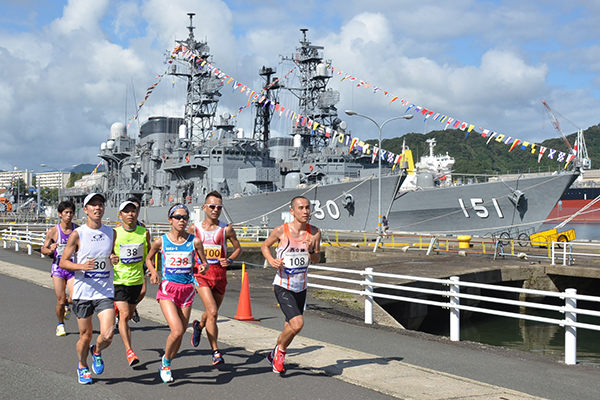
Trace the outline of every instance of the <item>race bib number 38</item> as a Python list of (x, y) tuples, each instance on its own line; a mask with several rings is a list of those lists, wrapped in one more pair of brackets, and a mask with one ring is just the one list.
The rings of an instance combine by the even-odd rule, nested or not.
[[(94, 270), (90, 271), (86, 271), (85, 274), (86, 278), (99, 279), (107, 279), (110, 277), (110, 273), (112, 265), (108, 256), (103, 257), (97, 257), (94, 261)], [(88, 255), (88, 260), (91, 259)]]
[(284, 272), (288, 274), (298, 274), (305, 273), (308, 269), (309, 261), (309, 257), (308, 253), (285, 253), (283, 258), (284, 266)]
[(119, 249), (120, 260), (122, 264), (132, 264), (141, 262), (143, 258), (143, 254), (144, 244), (142, 243), (132, 243), (130, 244), (120, 244)]
[(222, 250), (220, 245), (210, 244), (204, 244), (204, 252), (208, 262), (211, 264), (215, 264), (218, 263), (220, 258), (222, 258), (221, 252)]
[(193, 252), (168, 252), (165, 257), (166, 261), (166, 265), (164, 267), (164, 272), (167, 274), (187, 274), (191, 273), (193, 265)]

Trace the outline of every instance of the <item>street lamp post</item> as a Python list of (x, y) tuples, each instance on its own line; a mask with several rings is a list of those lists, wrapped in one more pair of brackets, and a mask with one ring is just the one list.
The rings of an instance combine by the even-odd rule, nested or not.
[(381, 152), (382, 130), (385, 125), (389, 122), (399, 119), (404, 119), (408, 120), (413, 118), (413, 114), (408, 114), (400, 116), (393, 117), (385, 121), (380, 125), (375, 120), (368, 116), (350, 110), (346, 110), (345, 113), (350, 116), (357, 116), (362, 117), (369, 120), (374, 123), (377, 127), (379, 131), (378, 142), (378, 153), (379, 151), (378, 160), (378, 236), (373, 252), (376, 252), (383, 232), (382, 229), (382, 211), (381, 178), (382, 174), (381, 163)]

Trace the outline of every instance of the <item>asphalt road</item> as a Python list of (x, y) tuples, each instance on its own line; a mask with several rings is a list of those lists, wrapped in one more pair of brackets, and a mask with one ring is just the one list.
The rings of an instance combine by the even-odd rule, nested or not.
[[(88, 387), (77, 384), (75, 344), (77, 337), (75, 320), (67, 321), (68, 336), (61, 338), (55, 336), (54, 295), (51, 290), (0, 274), (2, 309), (0, 313), (3, 323), (0, 338), (0, 388), (5, 398), (61, 397), (66, 398), (151, 398), (199, 396), (207, 395), (213, 398), (294, 398), (303, 399), (370, 398), (390, 398), (378, 392), (343, 382), (317, 369), (290, 364), (286, 373), (280, 377), (273, 373), (264, 359), (268, 345), (255, 352), (245, 350), (250, 346), (220, 344), (227, 363), (219, 368), (212, 367), (206, 337), (197, 349), (190, 346), (187, 333), (178, 358), (173, 363), (174, 384), (162, 384), (157, 371), (168, 330), (164, 325), (142, 318), (141, 324), (132, 324), (134, 349), (142, 361), (133, 369), (127, 366), (123, 346), (117, 333), (112, 346), (104, 351), (107, 371)], [(324, 303), (310, 296), (302, 337), (370, 354), (362, 363), (377, 364), (395, 362), (433, 371), (548, 399), (597, 399), (600, 388), (600, 368), (588, 365), (567, 366), (552, 359), (532, 354), (468, 342), (450, 342), (444, 338), (413, 332), (362, 324), (359, 313)], [(271, 282), (274, 271), (260, 268), (249, 270), (253, 316), (261, 321), (254, 326), (281, 330), (283, 319), (272, 294)], [(220, 315), (231, 318), (236, 314), (239, 294), (241, 270), (233, 270), (229, 272), (230, 284)], [(49, 272), (49, 260), (0, 249), (0, 260)], [(152, 286), (145, 301), (153, 301), (157, 287)], [(242, 327), (239, 333), (241, 339), (247, 334)], [(199, 300), (193, 308), (201, 309)], [(346, 368), (342, 362), (338, 368)]]

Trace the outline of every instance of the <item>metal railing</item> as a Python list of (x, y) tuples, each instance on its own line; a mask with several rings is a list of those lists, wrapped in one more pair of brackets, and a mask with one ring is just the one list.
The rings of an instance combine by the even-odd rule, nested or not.
[[(594, 258), (600, 257), (600, 243), (565, 242), (552, 242), (551, 255), (551, 261), (552, 265), (556, 265), (556, 260), (562, 260), (562, 265), (572, 265), (574, 262), (576, 256), (582, 256)], [(592, 249), (596, 251), (595, 253), (585, 252), (582, 251), (576, 252), (572, 250), (577, 247), (582, 248)]]
[[(19, 251), (21, 245), (26, 246), (28, 254), (32, 255), (34, 247), (42, 247), (44, 243), (46, 234), (48, 227), (40, 229), (32, 229), (28, 226), (20, 227), (22, 229), (17, 229), (17, 227), (10, 226), (0, 231), (0, 239), (3, 243), (3, 249), (14, 245), (15, 251)], [(41, 226), (37, 225), (31, 228), (38, 228)], [(42, 258), (46, 257), (40, 252)]]
[[(353, 270), (320, 266), (310, 266), (308, 271), (323, 271), (362, 276), (362, 280), (313, 273), (309, 272), (308, 277), (312, 280), (321, 280), (358, 286), (358, 289), (309, 282), (308, 287), (342, 292), (365, 296), (365, 324), (373, 324), (373, 302), (375, 298), (381, 298), (440, 307), (449, 310), (450, 341), (460, 341), (460, 310), (552, 324), (565, 327), (565, 365), (576, 365), (577, 328), (600, 331), (600, 325), (576, 322), (578, 314), (600, 318), (600, 312), (577, 307), (577, 300), (600, 303), (600, 297), (584, 295), (578, 295), (575, 289), (567, 289), (563, 292), (552, 292), (462, 281), (456, 276), (445, 279), (430, 278), (374, 272), (372, 267), (361, 270)], [(529, 301), (514, 300), (498, 297), (461, 293), (461, 287), (483, 289), (497, 292), (550, 297), (564, 300), (564, 305), (558, 306)], [(551, 318), (506, 311), (501, 311), (476, 305), (461, 304), (461, 299), (477, 302), (485, 302), (558, 312), (564, 314), (564, 319)], [(441, 289), (431, 289), (395, 284), (375, 282), (375, 278), (395, 279), (441, 285)], [(441, 301), (375, 292), (377, 288), (401, 292), (416, 293), (447, 298), (449, 301)]]

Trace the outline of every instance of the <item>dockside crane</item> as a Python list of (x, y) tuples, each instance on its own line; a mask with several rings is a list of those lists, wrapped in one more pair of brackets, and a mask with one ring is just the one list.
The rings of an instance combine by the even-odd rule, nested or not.
[(574, 146), (571, 146), (567, 138), (561, 128), (560, 123), (554, 111), (550, 107), (545, 100), (541, 100), (543, 104), (554, 128), (559, 134), (561, 138), (565, 143), (570, 154), (575, 156), (573, 163), (576, 167), (579, 166), (585, 169), (591, 169), (591, 161), (588, 154), (583, 134), (583, 130), (578, 127), (567, 119), (567, 121), (577, 128), (577, 137)]

